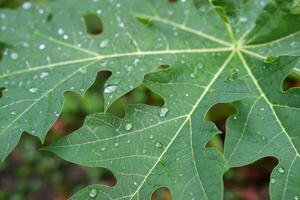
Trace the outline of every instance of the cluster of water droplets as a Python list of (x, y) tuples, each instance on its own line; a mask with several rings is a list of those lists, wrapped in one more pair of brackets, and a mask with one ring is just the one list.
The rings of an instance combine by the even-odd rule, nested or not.
[(160, 111), (159, 116), (162, 117), (166, 117), (169, 111), (170, 110), (166, 107), (164, 107), (160, 109)]

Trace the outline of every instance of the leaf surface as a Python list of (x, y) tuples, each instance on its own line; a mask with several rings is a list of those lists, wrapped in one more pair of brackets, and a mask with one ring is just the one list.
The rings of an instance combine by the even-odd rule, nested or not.
[[(281, 83), (289, 73), (299, 67), (298, 48), (289, 48), (293, 42), (298, 42), (299, 16), (293, 9), (295, 2), (282, 0), (266, 1), (223, 1), (206, 2), (195, 6), (193, 1), (183, 0), (173, 3), (151, 0), (121, 0), (90, 1), (83, 3), (79, 1), (64, 0), (65, 6), (61, 7), (59, 2), (45, 5), (29, 4), (16, 12), (6, 10), (1, 20), (6, 28), (0, 33), (1, 39), (8, 46), (4, 58), (0, 63), (1, 76), (1, 86), (6, 88), (1, 99), (1, 127), (0, 140), (5, 149), (0, 151), (3, 158), (11, 151), (16, 144), (22, 132), (26, 131), (43, 139), (47, 131), (56, 118), (62, 106), (62, 93), (69, 90), (82, 93), (91, 85), (98, 71), (107, 70), (113, 72), (104, 91), (106, 109), (118, 98), (137, 86), (144, 80), (145, 85), (165, 99), (165, 105), (161, 108), (143, 105), (132, 105), (127, 109), (125, 118), (121, 119), (108, 113), (90, 115), (81, 129), (45, 148), (54, 152), (66, 160), (86, 166), (109, 168), (119, 180), (116, 186), (92, 185), (75, 194), (71, 199), (149, 199), (153, 191), (160, 187), (169, 187), (174, 199), (223, 199), (223, 189), (222, 176), (229, 168), (245, 165), (266, 156), (273, 156), (279, 159), (279, 164), (272, 173), (270, 187), (271, 199), (297, 199), (299, 194), (300, 174), (296, 172), (300, 165), (300, 140), (299, 133), (300, 127), (295, 121), (299, 116), (299, 89), (294, 88), (283, 92)], [(215, 103), (231, 103), (236, 107), (238, 113), (228, 119), (224, 154), (214, 149), (205, 147), (211, 138), (219, 132), (212, 123), (204, 120), (206, 113)], [(85, 29), (84, 14), (96, 13), (102, 21), (104, 31), (99, 35), (89, 35)], [(156, 68), (163, 64), (170, 65), (170, 69), (156, 72)]]

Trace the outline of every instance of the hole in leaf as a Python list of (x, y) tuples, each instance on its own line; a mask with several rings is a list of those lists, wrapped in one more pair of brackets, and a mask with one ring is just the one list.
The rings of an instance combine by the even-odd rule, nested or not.
[(278, 163), (277, 159), (273, 157), (267, 157), (259, 160), (249, 165), (241, 167), (232, 168), (225, 173), (223, 177), (224, 183), (225, 192), (224, 197), (225, 200), (238, 199), (248, 200), (259, 199), (270, 199), (269, 194), (269, 185), (271, 172)]
[(162, 188), (159, 188), (152, 193), (151, 200), (173, 200), (172, 195), (169, 189), (165, 187), (160, 187)]
[(3, 91), (4, 93), (5, 88), (0, 88), (0, 99), (3, 95)]
[[(97, 74), (96, 80), (83, 96), (80, 95), (74, 92), (69, 91), (64, 93), (64, 104), (60, 115), (54, 124), (51, 128), (51, 134), (47, 134), (45, 143), (49, 144), (60, 138), (64, 135), (67, 135), (72, 132), (80, 128), (82, 125), (86, 116), (93, 113), (101, 112), (105, 109), (103, 108), (104, 103), (103, 92), (104, 84), (108, 78), (111, 74), (111, 72), (106, 71), (102, 71)], [(53, 135), (50, 138), (49, 135)]]
[(300, 87), (300, 72), (291, 72), (285, 79), (282, 85), (282, 90), (285, 91), (290, 90), (288, 89)]
[(168, 65), (161, 65), (157, 67), (155, 71), (155, 72), (164, 71), (170, 69), (170, 66)]
[(110, 106), (109, 111), (123, 118), (125, 114), (124, 110), (126, 105), (135, 104), (141, 104), (139, 103), (161, 107), (165, 104), (163, 98), (149, 89), (143, 84), (141, 84), (136, 88), (126, 94), (113, 103), (111, 107)]
[(113, 173), (107, 169), (102, 169), (102, 173), (100, 179), (100, 183), (108, 186), (115, 186), (117, 184), (117, 180)]
[[(12, 9), (17, 8), (23, 4), (25, 2), (30, 0), (0, 0), (0, 9), (3, 8), (10, 8)], [(41, 3), (46, 3), (50, 1), (53, 1), (51, 0), (33, 0), (34, 2)]]
[(227, 118), (231, 115), (236, 113), (236, 111), (232, 104), (228, 103), (220, 103), (211, 107), (208, 111), (205, 117), (206, 120), (211, 121), (213, 122), (222, 133), (223, 134), (218, 134), (216, 135), (207, 143), (206, 148), (213, 147), (217, 149), (221, 152), (225, 151), (224, 150), (223, 145), (224, 147), (224, 142), (226, 130), (226, 124)]
[(0, 62), (2, 60), (4, 55), (3, 54), (4, 50), (8, 45), (2, 42), (0, 42)]
[(49, 22), (53, 19), (54, 15), (55, 14), (50, 13), (47, 15), (46, 22)]
[(152, 24), (152, 20), (148, 18), (139, 17), (135, 18), (140, 22), (145, 25), (151, 25)]
[(86, 25), (86, 29), (89, 34), (94, 35), (98, 35), (102, 33), (103, 31), (103, 25), (102, 21), (97, 15), (93, 14), (85, 14), (84, 16), (84, 20)]
[(205, 119), (211, 121), (215, 123), (218, 128), (222, 133), (226, 133), (226, 124), (227, 118), (231, 115), (236, 113), (236, 111), (233, 105), (229, 103), (218, 103), (220, 104), (216, 104), (209, 109), (206, 115)]

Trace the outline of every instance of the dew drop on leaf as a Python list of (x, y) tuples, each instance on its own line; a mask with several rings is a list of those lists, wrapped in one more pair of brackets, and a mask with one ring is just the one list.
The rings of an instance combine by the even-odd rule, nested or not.
[(28, 90), (32, 93), (36, 93), (38, 90), (38, 88), (31, 88)]
[(154, 138), (153, 134), (152, 136), (151, 134), (149, 137), (150, 140), (153, 140)]
[(44, 50), (46, 47), (46, 45), (44, 44), (40, 44), (39, 47), (40, 50)]
[(105, 87), (104, 92), (104, 93), (109, 94), (113, 93), (117, 88), (117, 86), (115, 85), (109, 85)]
[(125, 126), (125, 130), (128, 131), (130, 131), (133, 127), (132, 123), (127, 123)]
[(159, 142), (157, 142), (155, 146), (158, 148), (162, 148), (163, 145)]
[(86, 69), (82, 68), (79, 68), (79, 72), (82, 74), (85, 74), (86, 73)]
[(109, 40), (103, 40), (100, 44), (100, 48), (104, 48), (107, 47), (108, 43), (109, 45)]
[(64, 30), (61, 28), (59, 28), (57, 32), (59, 35), (60, 35), (64, 34)]
[(11, 52), (11, 59), (16, 60), (18, 58), (18, 54), (13, 52), (12, 54)]
[(247, 22), (249, 20), (245, 17), (240, 17), (239, 21), (242, 22)]
[(163, 108), (161, 108), (159, 115), (161, 117), (166, 117), (167, 113), (168, 115), (169, 109), (165, 107)]
[(297, 194), (295, 197), (294, 195), (294, 200), (299, 200), (300, 198)]
[(31, 8), (32, 4), (29, 2), (25, 2), (24, 4), (23, 2), (23, 6), (22, 4), (23, 9), (27, 10)]
[(94, 198), (96, 197), (98, 193), (96, 189), (91, 189), (89, 192), (89, 197)]
[(106, 147), (102, 147), (101, 150), (102, 152), (106, 150)]
[(295, 47), (296, 45), (296, 43), (294, 41), (290, 43), (291, 48), (292, 47)]
[(48, 75), (48, 72), (43, 72), (40, 74), (40, 78), (43, 78), (41, 79), (48, 77), (49, 73)]
[(119, 143), (115, 143), (115, 147), (119, 147), (121, 145)]
[(279, 173), (284, 173), (285, 172), (284, 168), (281, 167), (278, 169)]
[(270, 182), (273, 184), (275, 184), (276, 183), (276, 179), (272, 178), (271, 178)]

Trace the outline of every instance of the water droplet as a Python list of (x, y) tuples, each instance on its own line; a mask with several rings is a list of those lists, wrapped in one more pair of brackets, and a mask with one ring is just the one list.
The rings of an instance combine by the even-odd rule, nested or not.
[(134, 180), (134, 185), (137, 186), (137, 182), (135, 181)]
[(109, 45), (109, 40), (105, 39), (107, 40), (103, 40), (100, 44), (100, 48), (104, 48), (107, 47), (108, 43)]
[(182, 177), (184, 174), (185, 173), (179, 172), (179, 176)]
[(284, 173), (285, 172), (284, 168), (281, 167), (278, 169), (279, 173)]
[(262, 108), (261, 107), (261, 111), (264, 111), (266, 109)]
[(119, 143), (114, 143), (116, 144), (113, 146), (118, 147), (121, 145)]
[(270, 182), (273, 184), (275, 184), (276, 183), (276, 179), (272, 178), (271, 178)]
[(31, 88), (28, 90), (32, 93), (36, 93), (38, 90), (38, 88)]
[(12, 111), (11, 114), (14, 115), (17, 113), (14, 111)]
[(265, 136), (261, 136), (262, 140), (266, 140), (266, 137)]
[(163, 145), (159, 142), (157, 142), (155, 146), (158, 148), (162, 148)]
[(119, 27), (124, 28), (122, 27), (126, 27), (125, 26), (123, 22), (119, 22)]
[(294, 195), (294, 200), (299, 200), (300, 198), (297, 194), (295, 197)]
[(237, 120), (237, 118), (238, 117), (234, 116), (234, 120)]
[(89, 197), (94, 198), (96, 197), (98, 192), (97, 191), (96, 189), (91, 189), (89, 192)]
[(86, 69), (82, 68), (79, 68), (79, 72), (82, 74), (86, 74)]
[(46, 47), (46, 45), (44, 44), (40, 44), (39, 47), (40, 50), (44, 50)]
[(105, 87), (104, 92), (104, 93), (109, 94), (113, 93), (117, 88), (117, 86), (115, 85), (109, 85)]
[(106, 150), (106, 147), (102, 147), (101, 150), (102, 152)]
[(133, 127), (132, 123), (127, 123), (125, 126), (125, 130), (128, 131), (130, 131)]
[(64, 30), (61, 28), (59, 28), (57, 32), (59, 35), (60, 35), (64, 34)]
[(296, 41), (295, 43), (294, 41), (290, 43), (290, 45), (291, 47), (295, 47), (296, 45)]
[(193, 73), (191, 73), (190, 76), (191, 78), (195, 78), (195, 74)]
[(169, 110), (168, 108), (164, 107), (160, 109), (159, 117), (160, 115), (160, 117), (164, 117), (168, 114)]
[(11, 52), (11, 59), (15, 60), (18, 59), (18, 54), (13, 52), (12, 54)]
[(40, 9), (38, 10), (39, 14), (44, 14), (44, 10), (42, 9)]
[(248, 21), (247, 17), (240, 17), (239, 20), (241, 22), (247, 22)]
[(154, 138), (153, 134), (152, 136), (151, 134), (149, 137), (150, 140), (153, 140)]
[(24, 4), (23, 2), (23, 6), (22, 4), (23, 9), (27, 10), (31, 8), (32, 4), (29, 2), (25, 2)]
[(67, 36), (69, 35), (64, 34), (63, 37), (66, 41), (69, 37)]
[(43, 72), (40, 74), (40, 78), (43, 78), (41, 79), (48, 77), (49, 73), (47, 72)]

